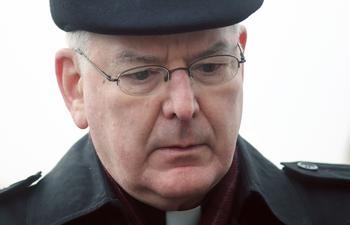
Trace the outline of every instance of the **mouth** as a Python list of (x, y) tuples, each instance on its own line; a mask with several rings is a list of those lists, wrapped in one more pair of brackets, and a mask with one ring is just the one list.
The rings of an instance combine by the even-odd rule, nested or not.
[(187, 151), (191, 151), (196, 150), (200, 148), (206, 146), (203, 144), (192, 144), (190, 145), (173, 145), (161, 147), (160, 146), (159, 150), (163, 150), (163, 151), (167, 150), (168, 151), (181, 151), (179, 152)]
[(206, 144), (198, 144), (180, 145), (174, 144), (176, 145), (171, 145), (161, 146), (154, 152), (153, 157), (155, 157), (158, 165), (161, 165), (162, 170), (163, 169), (186, 168), (198, 167), (208, 160), (210, 156), (209, 146)]

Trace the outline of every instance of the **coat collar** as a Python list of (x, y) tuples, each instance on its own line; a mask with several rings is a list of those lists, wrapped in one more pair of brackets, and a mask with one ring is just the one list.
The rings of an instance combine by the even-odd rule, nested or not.
[(28, 216), (27, 220), (29, 225), (51, 225), (62, 224), (75, 218), (93, 211), (100, 207), (108, 202), (113, 201), (113, 194), (109, 187), (91, 141), (88, 135), (86, 135), (74, 145), (50, 173), (47, 174), (35, 187), (33, 191), (32, 197), (29, 201), (28, 206)]
[[(28, 203), (28, 216), (27, 220), (29, 225), (55, 225), (62, 224), (66, 222), (95, 210), (109, 202), (116, 204), (121, 204), (115, 198), (99, 160), (97, 156), (93, 145), (88, 135), (86, 135), (74, 145), (53, 170), (44, 177), (38, 184), (33, 187), (34, 192)], [(266, 159), (253, 147), (247, 142), (243, 138), (239, 137), (237, 143), (239, 170), (241, 179), (240, 183), (244, 193), (239, 193), (239, 195), (248, 197), (252, 193), (258, 193), (264, 200), (275, 216), (281, 221), (287, 225), (311, 225), (309, 216), (305, 215), (306, 210), (292, 185), (285, 174)]]
[(241, 185), (244, 193), (239, 193), (248, 197), (250, 194), (255, 193), (259, 194), (263, 199), (274, 215), (282, 222), (287, 225), (312, 225), (310, 218), (306, 213), (307, 212), (300, 198), (285, 174), (264, 157), (252, 146), (242, 138), (238, 137), (237, 146), (239, 166), (239, 170), (241, 181)]

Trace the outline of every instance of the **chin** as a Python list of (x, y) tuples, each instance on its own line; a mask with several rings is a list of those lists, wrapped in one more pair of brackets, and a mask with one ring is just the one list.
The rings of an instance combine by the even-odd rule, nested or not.
[(199, 187), (186, 187), (181, 190), (178, 189), (179, 185), (177, 188), (170, 190), (171, 189), (165, 190), (159, 190), (158, 194), (162, 195), (161, 196), (161, 199), (156, 206), (158, 208), (162, 210), (173, 211), (184, 210), (193, 208), (201, 204), (202, 200), (203, 200), (210, 189), (211, 188), (204, 188), (203, 186)]
[(219, 181), (223, 177), (225, 173), (214, 173), (206, 172), (203, 168), (191, 169), (186, 169), (182, 168), (172, 172), (162, 177), (160, 176), (155, 182), (152, 189), (167, 202), (171, 202), (167, 208), (190, 208), (200, 204), (201, 201), (206, 195)]

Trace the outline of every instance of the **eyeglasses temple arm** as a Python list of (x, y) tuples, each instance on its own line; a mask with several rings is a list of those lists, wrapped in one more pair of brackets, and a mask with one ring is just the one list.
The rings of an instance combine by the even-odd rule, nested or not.
[(245, 63), (246, 61), (243, 51), (239, 43), (237, 45), (239, 49), (240, 53), (240, 59), (239, 63)]
[(79, 48), (75, 48), (74, 51), (78, 54), (82, 56), (92, 64), (95, 68), (96, 69), (108, 80), (111, 81), (115, 81), (119, 82), (118, 81), (111, 78), (113, 77), (107, 74), (102, 70), (93, 62), (91, 61), (89, 57), (87, 57), (83, 51)]

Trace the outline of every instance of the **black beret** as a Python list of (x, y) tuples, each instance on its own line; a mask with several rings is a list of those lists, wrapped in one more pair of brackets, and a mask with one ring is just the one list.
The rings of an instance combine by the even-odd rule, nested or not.
[(194, 31), (227, 26), (241, 22), (258, 9), (262, 4), (264, 0), (50, 0), (51, 15), (58, 27), (65, 31), (70, 31), (83, 30), (96, 33), (109, 34), (122, 34), (135, 35), (168, 34)]

